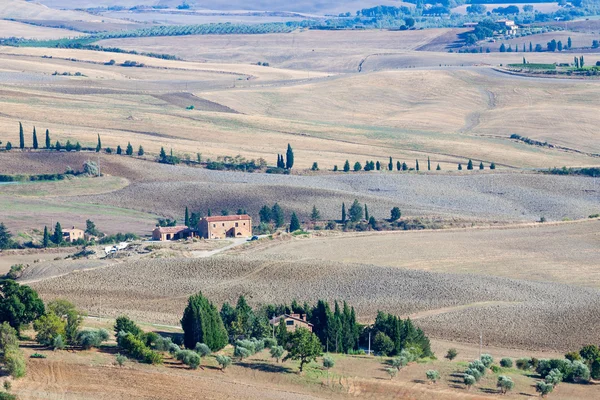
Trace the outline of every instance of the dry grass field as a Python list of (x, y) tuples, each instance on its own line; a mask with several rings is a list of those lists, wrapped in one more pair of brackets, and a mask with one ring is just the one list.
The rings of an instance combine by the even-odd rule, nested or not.
[(48, 7), (37, 2), (31, 2), (24, 0), (3, 0), (0, 4), (0, 17), (8, 19), (46, 20), (73, 20), (94, 22), (119, 23), (117, 22), (125, 23), (124, 21), (96, 16), (85, 12), (73, 10), (60, 10)]
[(329, 262), (355, 262), (359, 260), (376, 265), (439, 272), (490, 275), (516, 279), (556, 282), (600, 289), (600, 220), (596, 219), (584, 222), (528, 225), (519, 227), (447, 230), (443, 231), (401, 232), (374, 234), (362, 234), (294, 240), (269, 246), (259, 246), (248, 251), (257, 256), (274, 255), (286, 255), (293, 258), (304, 258), (317, 259)]
[(46, 40), (47, 39), (57, 39), (67, 37), (81, 36), (83, 33), (70, 31), (71, 30), (52, 28), (42, 27), (18, 22), (5, 20), (0, 20), (0, 37), (16, 37), (30, 39)]
[(177, 325), (189, 295), (201, 291), (219, 305), (224, 301), (234, 302), (241, 293), (253, 304), (289, 302), (293, 300), (314, 302), (318, 299), (343, 299), (356, 307), (358, 318), (364, 322), (372, 321), (378, 310), (412, 317), (429, 335), (477, 344), (480, 328), (484, 334), (486, 345), (531, 350), (569, 350), (600, 341), (598, 307), (600, 296), (598, 290), (553, 283), (534, 282), (470, 274), (449, 274), (363, 264), (322, 261), (309, 256), (298, 259), (283, 257), (256, 258), (217, 256), (206, 259), (151, 259), (113, 265), (35, 282), (31, 284), (45, 300), (61, 297), (67, 298), (92, 315), (113, 318), (124, 313), (139, 321)]

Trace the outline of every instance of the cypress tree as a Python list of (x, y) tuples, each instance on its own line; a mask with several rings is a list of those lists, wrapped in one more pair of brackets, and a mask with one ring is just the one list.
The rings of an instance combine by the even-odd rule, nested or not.
[(10, 141), (8, 141), (5, 147), (6, 150), (9, 151), (12, 149), (12, 145)]
[(436, 168), (437, 171), (440, 171), (441, 169), (439, 162)]
[(116, 150), (116, 154), (119, 155), (121, 155), (122, 154), (122, 150), (120, 145), (118, 145)]
[(343, 203), (342, 206), (342, 223), (345, 223), (346, 221), (346, 210), (345, 203)]
[(100, 152), (101, 148), (102, 148), (101, 145), (101, 141), (99, 133), (98, 135), (97, 144), (96, 148), (96, 152)]
[(391, 156), (389, 159), (388, 170), (392, 171), (393, 169), (393, 161)]
[(481, 170), (485, 169), (484, 168), (483, 162), (480, 162), (479, 169)]
[(378, 160), (376, 163), (376, 170), (379, 171), (380, 171), (381, 167), (381, 164)]
[(311, 214), (311, 219), (313, 222), (317, 221), (321, 218), (319, 210), (317, 209), (315, 205), (313, 205), (313, 208)]
[(188, 208), (186, 205), (185, 212), (185, 218), (184, 216), (185, 225), (188, 227), (190, 227), (190, 220)]
[(52, 236), (52, 240), (55, 244), (60, 245), (63, 241), (63, 234), (61, 225), (58, 221), (55, 226), (55, 228), (54, 232)]
[(459, 172), (461, 169), (462, 171), (462, 166), (459, 162), (458, 167)]
[(144, 150), (142, 146), (140, 144), (138, 151), (138, 156), (143, 156), (144, 154)]
[(292, 169), (294, 162), (294, 154), (290, 144), (288, 144), (286, 155), (286, 166), (285, 164), (286, 169)]
[(228, 342), (228, 334), (218, 311), (214, 305), (199, 292), (197, 295), (190, 296), (188, 303), (181, 320), (181, 324), (184, 331), (184, 343), (186, 348), (191, 349), (195, 348), (196, 343), (204, 343), (213, 351), (218, 351), (225, 347)]
[(406, 163), (404, 161), (402, 164), (402, 170), (404, 171), (408, 170), (408, 167)]
[(364, 207), (365, 220), (369, 221), (369, 214), (367, 204), (365, 204)]
[(33, 132), (33, 147), (34, 149), (38, 149), (38, 142), (37, 138), (36, 129), (34, 125)]
[(130, 142), (129, 141), (126, 149), (126, 155), (131, 156), (133, 155), (133, 148)]
[(416, 162), (416, 171), (419, 171), (419, 163), (417, 159)]
[(160, 160), (164, 161), (165, 159), (166, 161), (166, 153), (163, 146), (162, 148), (161, 146), (160, 155)]
[(274, 223), (277, 228), (281, 227), (285, 225), (285, 217), (284, 213), (282, 209), (277, 202), (272, 206), (271, 213), (271, 217)]
[(494, 162), (491, 163), (489, 168), (492, 170), (495, 170), (496, 166)]
[(50, 149), (52, 147), (51, 142), (50, 136), (49, 129), (46, 129), (45, 141), (45, 145), (46, 149)]
[(61, 145), (59, 141), (56, 141), (55, 147), (56, 151), (60, 151), (62, 146)]
[(348, 160), (346, 160), (346, 161), (343, 168), (344, 172), (349, 172), (350, 168), (350, 165)]
[(533, 52), (533, 48), (532, 43), (531, 41), (529, 44), (529, 52)]
[(207, 211), (207, 215), (208, 217), (212, 216), (211, 209), (208, 209)]
[(295, 212), (293, 212), (291, 216), (289, 232), (293, 232), (297, 231), (301, 229), (300, 223), (297, 216)]
[(81, 145), (78, 141), (75, 146), (75, 151), (79, 152), (79, 150), (80, 152), (82, 147)]
[(568, 37), (567, 48), (570, 49), (571, 49), (572, 45), (572, 41), (571, 37)]
[(49, 247), (49, 243), (50, 239), (47, 226), (44, 227), (43, 240), (43, 247), (45, 248)]
[(431, 169), (430, 157), (428, 155), (428, 159), (427, 166), (429, 172)]
[(401, 162), (399, 161), (397, 161), (396, 165), (397, 171), (401, 171), (402, 167)]
[(24, 140), (24, 135), (23, 128), (21, 122), (19, 122), (19, 140), (20, 146), (19, 144), (20, 149), (24, 149), (25, 145)]
[(470, 158), (467, 165), (467, 169), (469, 170), (473, 170), (473, 163), (471, 159)]

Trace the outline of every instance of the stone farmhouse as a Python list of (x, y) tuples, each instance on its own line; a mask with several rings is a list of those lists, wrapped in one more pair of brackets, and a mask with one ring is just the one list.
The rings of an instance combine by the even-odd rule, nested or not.
[(286, 328), (288, 332), (292, 332), (301, 327), (307, 329), (312, 332), (313, 324), (307, 322), (306, 318), (306, 314), (283, 314), (283, 315), (273, 318), (269, 321), (271, 325), (278, 326), (281, 320), (285, 321)]
[(185, 227), (187, 226), (157, 227), (152, 231), (152, 239), (158, 241), (164, 241), (184, 239), (190, 237), (199, 237), (207, 239), (244, 238), (252, 236), (252, 218), (248, 215), (233, 215), (229, 216), (223, 216), (205, 217), (200, 220), (196, 229)]
[(71, 229), (63, 229), (62, 232), (63, 236), (63, 240), (66, 242), (72, 243), (79, 239), (83, 239), (85, 238), (85, 234), (84, 230), (76, 228), (74, 225)]

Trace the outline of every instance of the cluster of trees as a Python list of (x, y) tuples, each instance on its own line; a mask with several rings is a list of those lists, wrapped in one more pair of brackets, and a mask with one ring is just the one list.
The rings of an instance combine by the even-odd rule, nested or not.
[[(466, 167), (468, 171), (469, 170), (473, 170), (474, 169), (474, 165), (471, 159), (469, 159)], [(494, 170), (496, 169), (496, 166), (494, 162), (493, 162), (489, 164), (489, 169)], [(481, 161), (478, 167), (479, 170), (484, 170), (485, 166), (484, 165)], [(462, 164), (460, 162), (458, 165), (458, 171), (463, 170)]]
[(275, 229), (283, 227), (285, 224), (285, 214), (283, 210), (279, 204), (275, 203), (272, 207), (265, 205), (260, 209), (259, 213), (260, 223), (259, 227), (259, 231), (271, 232)]
[[(378, 170), (376, 171), (385, 170), (394, 171), (394, 165), (397, 171), (408, 171), (406, 170), (414, 171), (412, 170), (420, 171), (419, 160), (415, 160), (415, 167), (410, 169), (405, 162), (398, 161), (394, 164), (393, 158), (390, 156), (388, 164), (377, 161), (376, 162), (367, 160), (364, 166), (364, 168), (360, 162), (355, 162), (352, 168), (353, 172), (358, 172), (362, 170), (367, 171)], [(349, 160), (346, 160), (343, 166), (343, 171), (348, 173), (351, 169), (351, 166)], [(431, 170), (431, 161), (428, 156), (427, 163), (427, 170)], [(337, 165), (335, 165), (332, 171), (337, 171), (339, 170)], [(441, 170), (440, 164), (437, 164), (436, 170)]]
[(410, 319), (403, 320), (396, 316), (379, 311), (377, 315), (375, 322), (371, 329), (372, 335), (374, 332), (374, 338), (373, 347), (376, 352), (384, 355), (395, 356), (404, 356), (409, 360), (405, 362), (411, 361), (411, 357), (401, 352), (405, 349), (414, 358), (429, 357), (433, 356), (429, 340), (420, 328), (416, 328)]
[(285, 157), (281, 154), (278, 154), (277, 164), (277, 168), (282, 169), (290, 170), (293, 168), (294, 162), (294, 155), (293, 150), (290, 144), (288, 144)]
[(120, 316), (116, 321), (114, 328), (115, 334), (119, 348), (123, 351), (127, 353), (130, 357), (142, 362), (152, 364), (161, 364), (163, 361), (163, 356), (157, 351), (151, 349), (152, 346), (156, 346), (159, 341), (162, 345), (159, 335), (152, 332), (145, 333), (132, 321), (127, 316)]
[(552, 168), (548, 170), (548, 173), (556, 175), (580, 175), (594, 177), (600, 177), (600, 167), (575, 168), (568, 168), (564, 166), (561, 168)]

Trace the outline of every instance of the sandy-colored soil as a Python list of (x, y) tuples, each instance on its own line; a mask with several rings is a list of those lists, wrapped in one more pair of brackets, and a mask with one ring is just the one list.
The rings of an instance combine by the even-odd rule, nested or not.
[(28, 39), (36, 39), (40, 40), (51, 39), (55, 39), (67, 37), (81, 36), (81, 32), (74, 32), (69, 30), (36, 26), (28, 24), (5, 20), (0, 20), (0, 37), (20, 37)]
[(95, 21), (100, 22), (104, 19), (104, 21), (113, 23), (118, 22), (126, 23), (125, 21), (108, 18), (104, 18), (80, 11), (70, 10), (59, 10), (36, 3), (23, 0), (3, 0), (0, 4), (0, 17), (8, 19), (35, 19), (74, 20)]
[(335, 263), (308, 258), (294, 259), (286, 257), (253, 258), (218, 256), (206, 259), (149, 259), (110, 266), (31, 283), (45, 300), (64, 296), (92, 315), (112, 317), (125, 313), (140, 321), (177, 325), (189, 295), (201, 291), (218, 305), (225, 301), (234, 302), (241, 293), (253, 304), (289, 302), (294, 299), (315, 303), (319, 298), (345, 300), (356, 307), (359, 319), (364, 322), (372, 321), (378, 310), (411, 317), (431, 336), (478, 344), (480, 328), (483, 332), (486, 345), (535, 350), (566, 350), (600, 340), (597, 314), (600, 294), (597, 290), (552, 283), (540, 283), (470, 274), (447, 274), (352, 263)]

